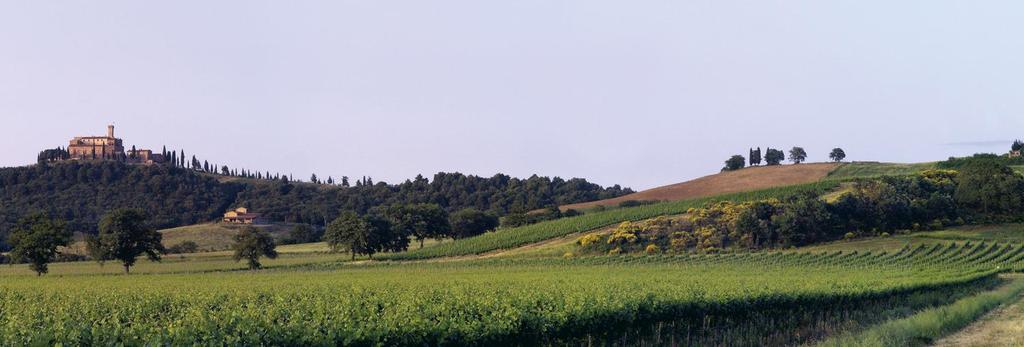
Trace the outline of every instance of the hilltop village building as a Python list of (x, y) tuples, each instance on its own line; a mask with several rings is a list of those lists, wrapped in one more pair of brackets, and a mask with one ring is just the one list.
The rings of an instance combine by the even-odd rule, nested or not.
[(84, 136), (76, 137), (71, 140), (67, 150), (71, 158), (79, 160), (102, 159), (114, 159), (124, 156), (124, 150), (122, 140), (114, 136), (114, 125), (108, 125), (107, 136)]
[(122, 139), (115, 137), (113, 125), (108, 125), (106, 136), (79, 136), (72, 139), (67, 148), (67, 153), (70, 160), (115, 160), (141, 164), (146, 164), (160, 163), (165, 160), (161, 154), (154, 154), (152, 150), (144, 149), (134, 149), (130, 150), (126, 153)]

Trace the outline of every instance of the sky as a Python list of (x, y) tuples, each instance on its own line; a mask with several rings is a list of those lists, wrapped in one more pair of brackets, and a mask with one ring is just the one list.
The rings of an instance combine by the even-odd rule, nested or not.
[(619, 184), (641, 190), (716, 173), (731, 154), (746, 154), (749, 147), (806, 148), (810, 161), (824, 161), (832, 147), (843, 147), (851, 161), (926, 162), (978, 152), (1006, 152), (1013, 138), (1024, 138), (1024, 23), (1020, 19), (1024, 3), (1017, 1), (648, 1), (558, 0), (247, 1), (8, 1), (0, 6), (0, 166), (29, 165), (41, 149), (65, 146), (75, 135), (102, 135), (111, 122), (130, 148), (183, 148), (188, 155), (234, 167), (293, 174), (294, 178), (364, 176), (393, 183), (440, 171), (482, 175), (581, 177), (603, 185)]

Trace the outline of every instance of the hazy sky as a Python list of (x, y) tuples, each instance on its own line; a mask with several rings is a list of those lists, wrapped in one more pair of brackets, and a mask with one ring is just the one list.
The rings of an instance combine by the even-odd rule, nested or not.
[(842, 146), (853, 160), (924, 161), (980, 151), (1006, 151), (1011, 140), (1024, 134), (1024, 4), (1018, 1), (551, 1), (244, 1), (11, 1), (0, 3), (0, 167), (31, 164), (39, 150), (64, 145), (75, 135), (103, 134), (111, 121), (129, 146), (180, 148), (214, 162), (264, 171), (281, 171), (306, 180), (310, 174), (356, 177), (366, 175), (391, 182), (443, 170), (490, 176), (499, 171), (516, 176), (541, 175), (584, 178), (606, 185), (619, 183), (639, 190), (717, 172), (726, 158), (754, 146), (805, 147), (813, 161), (824, 160), (831, 147)]

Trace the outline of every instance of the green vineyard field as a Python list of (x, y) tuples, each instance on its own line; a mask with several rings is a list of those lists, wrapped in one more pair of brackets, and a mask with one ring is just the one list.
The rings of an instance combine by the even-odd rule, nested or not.
[(948, 244), (907, 247), (896, 252), (773, 252), (712, 255), (663, 255), (533, 259), (493, 259), (424, 263), (321, 264), (261, 272), (223, 272), (129, 276), (77, 275), (58, 277), (11, 276), (0, 285), (0, 335), (10, 344), (131, 345), (225, 344), (234, 345), (450, 345), (539, 342), (599, 334), (618, 327), (645, 326), (656, 322), (722, 320), (755, 312), (802, 312), (815, 307), (846, 306), (921, 293), (977, 286), (993, 280), (996, 273), (1024, 268), (1024, 246), (987, 243)]

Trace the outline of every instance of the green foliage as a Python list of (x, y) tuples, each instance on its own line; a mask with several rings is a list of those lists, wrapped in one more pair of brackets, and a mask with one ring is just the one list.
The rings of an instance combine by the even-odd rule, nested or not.
[(416, 239), (420, 244), (422, 249), (424, 240), (432, 238), (440, 240), (450, 235), (452, 229), (449, 220), (449, 214), (437, 204), (410, 204), (387, 207), (385, 213), (392, 221), (393, 232), (402, 235), (410, 235)]
[[(914, 176), (859, 180), (853, 182), (832, 202), (825, 201), (814, 191), (792, 194), (785, 197), (755, 201), (719, 201), (689, 210), (687, 219), (683, 222), (668, 223), (656, 228), (642, 227), (650, 224), (661, 225), (656, 218), (642, 223), (624, 223), (614, 230), (606, 246), (591, 242), (578, 241), (581, 253), (633, 253), (642, 251), (636, 245), (655, 244), (661, 249), (682, 252), (693, 251), (711, 253), (732, 249), (784, 248), (852, 238), (859, 235), (878, 236), (911, 229), (915, 230), (938, 229), (963, 222), (960, 216), (965, 207), (954, 198), (954, 193), (962, 190), (957, 183), (963, 181), (962, 174), (948, 170), (930, 170)], [(976, 212), (975, 219), (984, 220), (1017, 218), (990, 210), (986, 213)], [(1024, 185), (1016, 185), (999, 196), (1009, 199), (1024, 196)], [(628, 243), (611, 241), (627, 239), (616, 235), (628, 232)], [(997, 176), (989, 173), (979, 175), (990, 179)], [(986, 201), (1002, 199), (987, 195)], [(586, 235), (587, 241), (600, 236)], [(987, 188), (999, 184), (984, 184)]]
[(919, 312), (909, 317), (887, 322), (855, 334), (845, 334), (826, 340), (820, 344), (825, 347), (838, 346), (868, 346), (872, 347), (889, 346), (897, 347), (910, 346), (927, 346), (943, 336), (959, 331), (994, 309), (1018, 299), (1024, 291), (1024, 279), (1018, 279), (994, 291), (983, 293), (959, 300), (950, 305), (933, 308)]
[(936, 167), (944, 169), (960, 169), (964, 167), (982, 163), (991, 163), (1008, 166), (1019, 165), (1024, 165), (1024, 157), (1011, 157), (1004, 155), (1000, 155), (988, 153), (979, 153), (969, 157), (951, 157), (945, 161), (938, 162)]
[(581, 214), (578, 210), (569, 209), (564, 214), (556, 205), (542, 210), (526, 212), (514, 212), (500, 218), (500, 226), (503, 228), (512, 228), (560, 218), (576, 216)]
[(789, 152), (789, 160), (795, 164), (799, 164), (806, 160), (807, 154), (805, 150), (801, 147), (792, 147)]
[(350, 211), (344, 212), (327, 226), (323, 239), (333, 251), (349, 251), (354, 259), (357, 254), (366, 254), (371, 256), (377, 249), (371, 242), (369, 232), (369, 227), (364, 219), (354, 212)]
[(41, 211), (66, 221), (69, 230), (91, 234), (97, 233), (100, 217), (110, 210), (120, 208), (138, 208), (146, 211), (151, 225), (159, 229), (183, 225), (188, 225), (216, 219), (231, 205), (240, 186), (233, 183), (219, 183), (214, 179), (191, 171), (158, 165), (148, 166), (136, 166), (113, 162), (82, 162), (72, 161), (15, 168), (0, 168), (0, 206), (5, 207), (0, 210), (0, 250), (6, 249), (4, 244), (5, 236), (20, 217), (36, 211)]
[[(24, 278), (0, 283), (0, 336), (11, 345), (187, 345), (202, 341), (233, 345), (531, 345), (606, 332), (617, 327), (637, 327), (671, 321), (689, 323), (741, 321), (753, 313), (771, 314), (778, 320), (803, 312), (821, 313), (822, 307), (859, 306), (872, 300), (898, 300), (921, 291), (949, 293), (958, 288), (991, 284), (995, 267), (1014, 267), (1020, 264), (1021, 246), (980, 245), (907, 248), (894, 253), (761, 253), (694, 256), (663, 256), (574, 257), (531, 260), (499, 259), (467, 262), (359, 265), (345, 265), (331, 271), (276, 271), (260, 273), (211, 273), (150, 275), (143, 282), (135, 278), (104, 276), (69, 276), (62, 278)], [(697, 333), (711, 335), (719, 333), (713, 325)]]
[(10, 255), (12, 262), (27, 262), (32, 270), (41, 275), (48, 272), (47, 264), (55, 260), (58, 254), (57, 247), (62, 246), (67, 246), (71, 240), (72, 234), (63, 221), (50, 219), (45, 213), (37, 212), (22, 218), (10, 235), (10, 241), (13, 246)]
[(829, 179), (876, 178), (884, 176), (904, 176), (916, 174), (927, 170), (936, 169), (937, 163), (925, 163), (903, 164), (890, 163), (868, 162), (854, 162), (843, 164), (828, 174)]
[(262, 257), (266, 257), (272, 259), (277, 258), (278, 254), (275, 249), (276, 245), (272, 236), (265, 231), (250, 226), (242, 229), (234, 238), (235, 243), (233, 246), (233, 259), (237, 262), (243, 259), (247, 260), (248, 266), (251, 270), (259, 269), (262, 264), (258, 261)]
[(833, 148), (829, 155), (830, 160), (834, 161), (835, 162), (839, 162), (843, 161), (846, 157), (846, 154), (844, 150), (840, 148)]
[(993, 160), (981, 160), (972, 162), (961, 167), (955, 195), (956, 200), (960, 207), (975, 215), (988, 216), (992, 215), (1001, 216), (1015, 215), (1020, 212), (1022, 208), (1021, 204), (1024, 197), (1024, 179), (1007, 166)]
[(307, 243), (314, 242), (318, 241), (320, 236), (318, 234), (309, 224), (297, 224), (289, 230), (288, 239), (289, 243)]
[(452, 237), (456, 239), (461, 239), (479, 235), (498, 227), (500, 219), (492, 214), (484, 212), (471, 208), (468, 208), (453, 213), (450, 218)]
[(147, 216), (140, 210), (134, 209), (118, 209), (110, 212), (101, 219), (99, 226), (100, 231), (98, 236), (91, 237), (88, 243), (89, 252), (97, 262), (108, 260), (116, 260), (122, 263), (125, 273), (129, 272), (131, 266), (135, 264), (137, 257), (144, 254), (152, 261), (160, 261), (160, 256), (165, 250), (161, 242), (162, 235), (147, 224)]
[(0, 224), (0, 251), (7, 250), (6, 236), (20, 217), (35, 211), (42, 211), (66, 221), (70, 230), (92, 234), (96, 234), (100, 217), (109, 210), (120, 208), (138, 208), (146, 211), (153, 227), (162, 229), (217, 220), (231, 206), (245, 206), (273, 222), (300, 223), (322, 226), (347, 209), (364, 215), (374, 207), (420, 203), (435, 203), (450, 212), (470, 207), (502, 214), (515, 210), (526, 211), (552, 206), (605, 199), (632, 193), (630, 189), (617, 186), (605, 188), (578, 178), (568, 179), (533, 176), (524, 180), (500, 174), (487, 178), (457, 173), (437, 173), (431, 182), (422, 177), (395, 185), (376, 184), (353, 187), (292, 183), (287, 178), (274, 180), (239, 179), (219, 181), (217, 176), (169, 165), (129, 165), (115, 161), (93, 162), (69, 161), (14, 168), (0, 168)]
[(725, 165), (721, 171), (733, 171), (741, 169), (746, 166), (745, 162), (745, 158), (741, 155), (732, 155), (729, 159), (725, 161)]
[(528, 211), (567, 204), (605, 199), (631, 193), (633, 191), (616, 186), (604, 188), (581, 179), (565, 179), (533, 176), (524, 180), (500, 174), (488, 178), (456, 173), (437, 173), (431, 181), (421, 177), (392, 186), (378, 181), (374, 184), (357, 183), (352, 187), (325, 187), (321, 185), (290, 183), (283, 183), (279, 181), (246, 181), (232, 206), (245, 206), (273, 221), (319, 225), (338, 217), (341, 211), (353, 211), (359, 214), (367, 214), (375, 207), (404, 205), (419, 203), (437, 204), (450, 214), (467, 207), (502, 215), (515, 211)]
[(479, 254), (500, 249), (507, 249), (575, 233), (585, 232), (627, 221), (638, 221), (664, 215), (672, 215), (685, 213), (692, 208), (699, 207), (713, 201), (749, 201), (780, 197), (800, 192), (809, 191), (823, 193), (838, 186), (837, 181), (827, 181), (747, 192), (728, 194), (712, 197), (660, 203), (627, 208), (610, 209), (602, 211), (594, 211), (581, 216), (564, 218), (529, 225), (517, 228), (503, 229), (497, 231), (421, 249), (403, 253), (383, 255), (387, 259), (403, 260)]
[(621, 201), (618, 205), (619, 208), (625, 208), (641, 206), (648, 205), (656, 204), (659, 202), (655, 200), (634, 200), (630, 199), (632, 200), (627, 200)]
[(1024, 141), (1018, 140), (1016, 140), (1012, 143), (1011, 147), (1011, 151), (1019, 151), (1024, 150)]
[(764, 154), (764, 159), (767, 165), (771, 166), (776, 165), (780, 165), (783, 160), (785, 160), (785, 155), (783, 151), (771, 148), (767, 148), (765, 155)]

